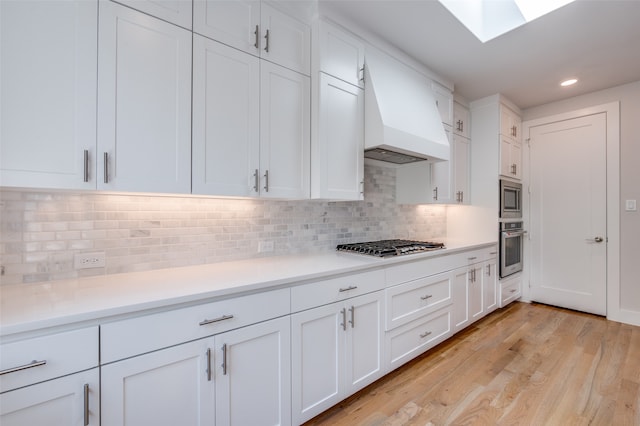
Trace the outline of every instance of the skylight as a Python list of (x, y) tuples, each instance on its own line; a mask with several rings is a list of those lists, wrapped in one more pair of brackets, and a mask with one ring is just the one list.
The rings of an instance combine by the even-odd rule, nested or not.
[(442, 4), (483, 43), (508, 32), (524, 24), (574, 1), (575, 0), (437, 0)]

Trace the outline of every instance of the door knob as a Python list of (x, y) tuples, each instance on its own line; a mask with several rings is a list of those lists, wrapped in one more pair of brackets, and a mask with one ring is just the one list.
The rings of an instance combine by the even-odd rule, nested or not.
[(591, 239), (587, 239), (584, 241), (588, 242), (593, 243), (600, 243), (604, 241), (605, 240), (601, 237), (596, 237)]

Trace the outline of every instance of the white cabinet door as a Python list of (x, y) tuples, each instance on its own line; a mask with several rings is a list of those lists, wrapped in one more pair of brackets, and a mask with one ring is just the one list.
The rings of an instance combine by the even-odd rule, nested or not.
[(347, 340), (345, 348), (346, 363), (345, 368), (345, 390), (347, 396), (361, 389), (383, 375), (383, 350), (382, 340), (384, 333), (383, 298), (383, 292), (376, 292), (351, 299), (345, 304), (347, 319)]
[(521, 119), (518, 114), (507, 107), (501, 104), (500, 107), (500, 133), (505, 136), (509, 137), (516, 140), (520, 140), (521, 136)]
[(498, 300), (497, 287), (498, 281), (497, 260), (494, 258), (484, 263), (483, 288), (483, 301), (484, 313), (487, 314), (495, 310), (498, 306)]
[(259, 96), (260, 66), (258, 58), (195, 34), (194, 39), (193, 78), (193, 183), (193, 194), (227, 195), (232, 196), (258, 196), (260, 187), (253, 175), (259, 176)]
[(446, 88), (435, 82), (432, 82), (432, 89), (435, 99), (437, 107), (441, 117), (442, 122), (448, 126), (452, 126), (453, 119), (454, 115), (454, 106), (453, 95), (450, 90)]
[(118, 2), (153, 16), (191, 30), (192, 28), (192, 17), (193, 9), (191, 0), (114, 0)]
[(363, 90), (329, 75), (319, 72), (319, 98), (315, 101), (317, 105), (318, 124), (312, 142), (312, 164), (311, 171), (312, 197), (340, 200), (361, 200), (365, 197), (363, 193), (364, 177), (364, 97)]
[(469, 268), (466, 267), (453, 270), (452, 294), (453, 298), (453, 325), (454, 333), (464, 328), (470, 323), (469, 310), (469, 287), (468, 283), (469, 279)]
[(102, 426), (124, 426), (143, 425), (168, 426), (181, 425), (202, 426), (215, 424), (214, 378), (211, 369), (212, 365), (213, 339), (209, 338), (187, 343), (101, 366), (102, 402)]
[(470, 113), (469, 109), (458, 103), (454, 101), (453, 110), (453, 129), (454, 133), (467, 138), (470, 138)]
[(66, 376), (4, 393), (0, 395), (0, 425), (5, 426), (43, 425), (72, 426), (100, 425), (100, 385), (98, 368)]
[(484, 310), (483, 297), (484, 293), (483, 288), (483, 277), (484, 269), (482, 264), (476, 264), (471, 267), (469, 275), (468, 284), (469, 288), (468, 292), (469, 302), (469, 316), (471, 322), (475, 322), (483, 316)]
[(500, 138), (500, 174), (509, 177), (516, 179), (522, 179), (522, 149), (520, 143), (502, 135)]
[(310, 72), (311, 31), (309, 25), (299, 21), (281, 12), (268, 4), (263, 2), (261, 6), (261, 16), (262, 38), (260, 42), (260, 54), (262, 58), (308, 76)]
[(364, 58), (365, 52), (364, 43), (355, 36), (326, 21), (319, 22), (319, 70), (352, 85), (360, 87), (364, 87)]
[(310, 82), (308, 77), (263, 60), (261, 66), (260, 153), (261, 179), (261, 196), (271, 198), (284, 198), (299, 199), (310, 198)]
[(341, 358), (344, 351), (344, 318), (341, 308), (342, 304), (332, 304), (301, 312), (291, 316), (292, 378), (292, 419), (294, 424), (300, 424), (334, 405), (342, 399), (340, 382), (344, 374), (344, 367)]
[(291, 369), (290, 322), (289, 317), (283, 317), (222, 334), (215, 337), (216, 358), (215, 367), (216, 397), (216, 425), (291, 425)]
[(194, 32), (218, 41), (245, 52), (255, 55), (259, 55), (259, 48), (262, 41), (260, 25), (260, 0), (194, 0)]
[(97, 30), (97, 1), (16, 1), (2, 0), (0, 4), (0, 122), (0, 185), (7, 186), (76, 189), (95, 189), (96, 120)]
[(187, 30), (111, 2), (100, 2), (98, 109), (98, 189), (148, 192), (189, 193), (191, 189), (191, 65), (192, 34)]
[(448, 203), (453, 201), (453, 189), (455, 164), (455, 156), (454, 141), (452, 133), (448, 128), (444, 128), (451, 148), (450, 151), (450, 160), (436, 162), (431, 165), (431, 192), (425, 200), (429, 200), (429, 195), (432, 197), (430, 203)]
[(454, 185), (455, 201), (460, 204), (470, 204), (469, 177), (469, 153), (470, 147), (469, 140), (454, 133), (452, 150), (453, 156), (453, 167), (452, 178)]

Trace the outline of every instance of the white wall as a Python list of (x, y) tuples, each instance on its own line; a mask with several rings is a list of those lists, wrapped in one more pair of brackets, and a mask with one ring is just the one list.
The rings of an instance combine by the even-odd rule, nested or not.
[(640, 259), (640, 211), (628, 212), (624, 210), (625, 200), (630, 199), (640, 200), (640, 81), (632, 83), (532, 108), (523, 111), (523, 120), (530, 120), (563, 113), (616, 101), (620, 101), (620, 192), (621, 196), (620, 205), (620, 308), (640, 315), (640, 279), (638, 279), (638, 263)]

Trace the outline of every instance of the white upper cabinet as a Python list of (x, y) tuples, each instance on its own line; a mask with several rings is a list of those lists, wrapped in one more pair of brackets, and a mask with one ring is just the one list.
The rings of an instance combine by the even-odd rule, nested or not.
[(516, 179), (522, 179), (522, 148), (521, 143), (502, 135), (500, 138), (500, 175), (510, 177)]
[(458, 103), (454, 101), (453, 106), (453, 130), (455, 134), (468, 138), (470, 138), (470, 113), (469, 109)]
[(261, 197), (302, 199), (310, 197), (310, 82), (308, 77), (263, 60), (261, 64), (260, 129), (260, 162), (261, 176), (260, 193)]
[(260, 18), (260, 0), (194, 0), (194, 32), (248, 53), (259, 55), (261, 39)]
[(97, 27), (97, 1), (50, 1), (42, 2), (1, 0), (0, 5), (0, 89), (1, 95), (0, 120), (0, 186), (83, 189), (95, 189), (96, 121)]
[(364, 194), (364, 90), (324, 73), (319, 73), (319, 97), (317, 103), (317, 116), (318, 124), (312, 139), (312, 197), (339, 200), (363, 200)]
[(100, 8), (98, 107), (98, 189), (148, 192), (189, 193), (191, 189), (191, 62), (192, 36), (189, 31), (109, 1), (101, 1)]
[(119, 3), (123, 4), (150, 15), (172, 23), (188, 29), (192, 29), (192, 21), (193, 9), (191, 0), (114, 0)]
[(319, 70), (335, 77), (355, 86), (364, 87), (364, 60), (365, 52), (364, 43), (355, 36), (326, 21), (319, 21)]
[(294, 18), (263, 2), (257, 1), (233, 0), (194, 0), (194, 32), (203, 35), (243, 51), (257, 56), (306, 75), (310, 75), (310, 41), (311, 33), (309, 25)]
[(436, 101), (436, 105), (440, 114), (443, 123), (449, 126), (453, 126), (452, 125), (454, 114), (454, 106), (453, 95), (450, 90), (435, 82), (432, 82), (432, 90)]
[(194, 38), (193, 137), (193, 193), (228, 196), (303, 199), (310, 197), (310, 81), (309, 77), (196, 34)]
[(500, 133), (513, 139), (519, 141), (521, 137), (521, 119), (519, 115), (504, 105), (500, 105)]
[(260, 106), (260, 62), (258, 58), (196, 34), (194, 37), (193, 68), (193, 150), (192, 171), (193, 175), (192, 190), (194, 194), (205, 194), (229, 196), (254, 196), (259, 194), (260, 143), (259, 128)]
[(469, 177), (469, 171), (470, 143), (468, 139), (454, 134), (452, 151), (453, 155), (453, 170), (452, 175), (454, 194), (454, 201), (459, 204), (470, 204)]

